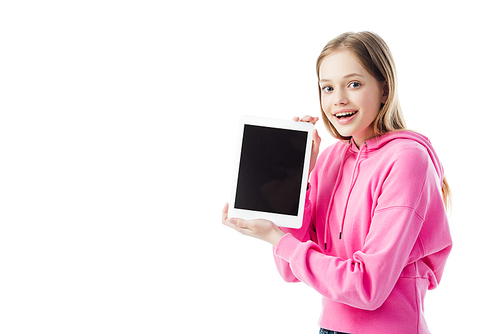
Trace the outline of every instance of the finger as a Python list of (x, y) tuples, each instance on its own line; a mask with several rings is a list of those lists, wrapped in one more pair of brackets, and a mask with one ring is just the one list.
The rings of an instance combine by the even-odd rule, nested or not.
[(224, 206), (222, 213), (222, 221), (225, 222), (223, 221), (227, 220), (228, 216), (228, 209), (229, 203), (226, 203)]
[(312, 117), (311, 121), (309, 121), (315, 125), (316, 123), (319, 119), (318, 117)]
[(234, 229), (238, 231), (240, 231), (240, 230), (236, 224), (235, 225), (234, 220), (233, 218), (229, 219), (225, 218), (227, 219), (222, 220), (223, 225), (225, 225)]
[(319, 119), (318, 117), (315, 117), (308, 115), (305, 116), (299, 121), (304, 122), (309, 122), (314, 124), (314, 126)]
[(230, 218), (232, 219), (227, 219), (224, 223), (225, 225), (230, 227), (237, 231), (238, 232), (245, 235), (251, 235), (249, 234), (249, 230), (246, 226), (246, 221), (242, 219), (236, 218)]
[(299, 117), (293, 117), (292, 120), (296, 122), (300, 121), (299, 120)]
[(300, 120), (302, 122), (309, 122), (312, 118), (312, 116), (308, 115), (303, 116)]
[(230, 221), (230, 223), (235, 224), (233, 225), (239, 229), (237, 230), (247, 230), (248, 228), (247, 223), (248, 222), (242, 219), (236, 218), (232, 218), (228, 221)]

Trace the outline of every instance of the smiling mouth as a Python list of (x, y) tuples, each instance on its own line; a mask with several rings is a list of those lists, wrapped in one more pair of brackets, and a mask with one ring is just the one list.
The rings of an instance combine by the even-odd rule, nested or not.
[(359, 111), (357, 110), (353, 110), (355, 111), (341, 112), (340, 112), (333, 115), (338, 119), (349, 117), (353, 116), (354, 115)]

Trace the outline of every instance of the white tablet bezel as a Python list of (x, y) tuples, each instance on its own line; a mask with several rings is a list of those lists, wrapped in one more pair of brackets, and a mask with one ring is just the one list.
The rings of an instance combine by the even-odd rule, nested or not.
[[(237, 139), (237, 146), (236, 155), (231, 193), (231, 200), (229, 204), (229, 218), (241, 218), (246, 220), (257, 219), (267, 219), (282, 227), (293, 228), (300, 228), (302, 224), (309, 170), (311, 152), (312, 148), (312, 133), (314, 128), (313, 124), (305, 122), (297, 122), (290, 120), (284, 120), (268, 118), (248, 116), (242, 116), (240, 120)], [(290, 215), (257, 211), (235, 208), (235, 201), (243, 138), (243, 133), (245, 125), (252, 125), (275, 128), (293, 130), (307, 132), (307, 138), (300, 194), (299, 203), (298, 215)]]

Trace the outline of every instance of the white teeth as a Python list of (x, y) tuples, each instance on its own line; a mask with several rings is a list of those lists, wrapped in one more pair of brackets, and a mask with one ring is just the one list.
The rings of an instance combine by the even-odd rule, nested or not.
[(357, 112), (355, 111), (351, 112), (343, 112), (335, 114), (336, 117), (350, 116), (355, 114)]

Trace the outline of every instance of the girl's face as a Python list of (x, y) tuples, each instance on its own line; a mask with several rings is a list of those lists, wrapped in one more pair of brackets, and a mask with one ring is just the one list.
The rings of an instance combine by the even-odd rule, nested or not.
[(323, 110), (332, 124), (341, 135), (347, 137), (352, 136), (358, 148), (365, 141), (375, 135), (371, 126), (379, 111), (382, 103), (386, 103), (387, 99), (387, 89), (384, 90), (384, 82), (379, 82), (369, 73), (364, 68), (348, 50), (339, 51), (324, 58), (320, 66), (319, 75), (319, 83), (321, 90), (321, 102)]

